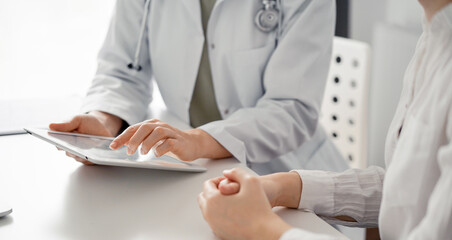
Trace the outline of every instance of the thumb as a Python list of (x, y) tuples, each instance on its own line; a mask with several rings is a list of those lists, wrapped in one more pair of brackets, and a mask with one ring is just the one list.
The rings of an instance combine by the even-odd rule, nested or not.
[(233, 168), (235, 169), (227, 170), (223, 171), (224, 176), (229, 179), (235, 182), (237, 182), (241, 185), (247, 179), (252, 176), (243, 169), (239, 168)]
[(240, 189), (240, 187), (239, 183), (231, 181), (230, 179), (226, 178), (219, 183), (218, 188), (223, 195), (229, 195), (238, 193)]
[(49, 124), (49, 126), (50, 130), (57, 131), (66, 132), (70, 132), (75, 130), (79, 127), (81, 120), (82, 119), (78, 116), (76, 116), (68, 122), (62, 123), (53, 123)]

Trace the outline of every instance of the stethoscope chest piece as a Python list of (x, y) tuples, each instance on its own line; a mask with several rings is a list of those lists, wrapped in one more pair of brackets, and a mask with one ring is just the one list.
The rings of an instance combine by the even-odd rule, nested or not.
[(279, 12), (275, 7), (275, 1), (267, 1), (263, 0), (264, 6), (264, 8), (259, 11), (256, 16), (255, 21), (256, 25), (261, 31), (266, 32), (270, 32), (274, 30), (277, 26), (279, 22)]

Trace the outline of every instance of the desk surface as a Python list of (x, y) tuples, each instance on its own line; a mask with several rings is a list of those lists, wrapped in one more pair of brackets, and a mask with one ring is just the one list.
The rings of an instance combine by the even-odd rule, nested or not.
[[(0, 198), (9, 202), (13, 208), (13, 212), (10, 216), (0, 219), (0, 239), (216, 239), (208, 225), (204, 220), (197, 204), (197, 196), (202, 189), (202, 183), (207, 179), (221, 175), (222, 170), (242, 165), (233, 159), (211, 160), (202, 159), (195, 161), (209, 169), (204, 173), (187, 173), (103, 166), (85, 166), (67, 157), (48, 143), (27, 135), (0, 137)], [(287, 221), (294, 226), (315, 232), (339, 236), (343, 235), (313, 214), (283, 208), (273, 209)]]

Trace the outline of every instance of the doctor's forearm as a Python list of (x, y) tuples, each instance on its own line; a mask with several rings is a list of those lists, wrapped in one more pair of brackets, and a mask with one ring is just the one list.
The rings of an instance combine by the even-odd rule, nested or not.
[(197, 143), (195, 151), (198, 158), (203, 158), (218, 159), (232, 157), (232, 154), (210, 135), (206, 132), (200, 129), (193, 129), (186, 132), (194, 137), (196, 143)]

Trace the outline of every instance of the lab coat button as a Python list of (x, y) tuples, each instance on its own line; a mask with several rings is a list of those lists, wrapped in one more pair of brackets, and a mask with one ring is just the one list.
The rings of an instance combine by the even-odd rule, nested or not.
[(212, 43), (211, 45), (210, 43), (211, 49), (215, 49), (215, 44)]
[(229, 109), (225, 109), (224, 112), (225, 115), (229, 114)]

